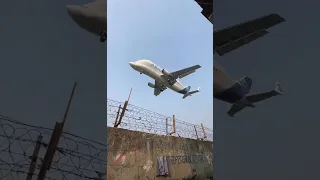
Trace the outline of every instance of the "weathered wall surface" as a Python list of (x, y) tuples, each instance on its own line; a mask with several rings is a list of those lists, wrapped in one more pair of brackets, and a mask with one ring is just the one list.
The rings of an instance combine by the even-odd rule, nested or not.
[[(107, 130), (108, 146), (108, 159), (107, 180), (177, 180), (190, 175), (194, 168), (197, 172), (198, 179), (205, 179), (213, 174), (212, 155), (213, 147), (212, 142), (189, 139), (170, 136), (163, 136), (139, 132), (116, 128), (108, 128)], [(158, 156), (167, 156), (170, 176), (168, 177), (156, 177), (156, 160)]]

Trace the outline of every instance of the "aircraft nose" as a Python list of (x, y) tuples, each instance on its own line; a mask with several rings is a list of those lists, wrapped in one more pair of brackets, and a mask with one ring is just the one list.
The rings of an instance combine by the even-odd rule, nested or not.
[(74, 15), (79, 13), (79, 7), (76, 5), (67, 5), (66, 7), (68, 12), (70, 16), (74, 16)]
[(135, 63), (133, 62), (129, 62), (129, 64), (133, 69), (135, 67)]
[(81, 6), (75, 5), (68, 5), (66, 6), (67, 10), (67, 11), (69, 15), (75, 22), (79, 24), (81, 20), (83, 17), (83, 8)]

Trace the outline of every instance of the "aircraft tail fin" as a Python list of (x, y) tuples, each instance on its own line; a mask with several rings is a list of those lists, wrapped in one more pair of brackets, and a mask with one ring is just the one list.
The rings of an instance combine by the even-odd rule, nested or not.
[(243, 96), (249, 93), (251, 89), (252, 83), (252, 79), (249, 77), (246, 76), (242, 78), (237, 82), (238, 89), (240, 94)]
[(283, 91), (281, 86), (277, 81), (274, 90), (258, 94), (251, 95), (247, 96), (245, 96), (246, 101), (247, 99), (247, 104), (231, 104), (231, 107), (229, 107), (228, 115), (233, 117), (234, 115), (246, 107), (256, 107), (252, 104), (254, 103), (262, 101), (278, 95), (283, 95)]
[(185, 94), (184, 93), (183, 99), (187, 97), (192, 95), (192, 94), (200, 92), (200, 87), (197, 88), (199, 89), (192, 91), (190, 91)]
[(284, 94), (281, 86), (279, 82), (276, 82), (275, 88), (274, 91), (280, 95), (283, 95)]

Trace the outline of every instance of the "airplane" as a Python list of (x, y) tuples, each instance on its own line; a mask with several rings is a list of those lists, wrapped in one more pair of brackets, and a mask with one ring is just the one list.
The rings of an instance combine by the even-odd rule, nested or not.
[[(231, 105), (226, 113), (232, 117), (237, 113), (246, 107), (255, 107), (254, 103), (279, 95), (283, 95), (283, 91), (281, 86), (277, 81), (275, 87), (273, 90), (263, 93), (253, 95), (249, 95), (252, 83), (252, 79), (246, 76), (237, 81), (233, 81), (225, 72), (215, 59), (213, 68), (214, 70), (213, 95), (215, 99), (227, 102)], [(264, 36), (269, 33), (267, 29), (272, 27), (285, 21), (286, 20), (279, 15), (275, 13), (264, 16), (235, 25), (214, 31), (214, 46), (213, 53), (222, 56)], [(201, 1), (196, 1), (202, 8), (202, 15), (213, 24), (213, 4), (212, 0), (203, 0)]]
[[(68, 5), (66, 6), (69, 16), (82, 28), (93, 34), (98, 35), (100, 38), (100, 42), (105, 42), (107, 38), (107, 27), (107, 1), (105, 0), (96, 0), (92, 2), (87, 4), (81, 5)], [(209, 1), (207, 2), (201, 3), (197, 2), (203, 7), (206, 7), (206, 11), (202, 12), (205, 16), (208, 8), (210, 12), (210, 6), (211, 8), (210, 4), (212, 0), (206, 0), (204, 1)], [(213, 23), (213, 16), (211, 12), (211, 15), (209, 19), (211, 18)], [(195, 0), (196, 2), (199, 0)], [(209, 7), (208, 3), (209, 2)]]
[(213, 24), (213, 0), (195, 0), (196, 4), (197, 2), (198, 4), (202, 9), (201, 14), (208, 20)]
[(149, 60), (142, 59), (144, 60), (139, 60), (135, 62), (129, 62), (129, 64), (133, 69), (137, 71), (141, 74), (144, 74), (150, 77), (155, 80), (154, 84), (149, 82), (148, 86), (154, 89), (154, 95), (157, 96), (162, 92), (168, 88), (183, 95), (183, 99), (196, 93), (200, 92), (200, 87), (196, 90), (190, 92), (191, 86), (184, 86), (177, 80), (183, 78), (189, 75), (194, 72), (202, 66), (198, 65), (197, 65), (180, 70), (174, 72), (170, 72), (164, 69), (162, 69), (158, 66)]
[(105, 42), (107, 38), (107, 12), (107, 5), (106, 0), (97, 0), (90, 3), (82, 5), (67, 5), (66, 7), (69, 15), (72, 19), (75, 22), (82, 28), (93, 34), (94, 34), (100, 37), (100, 42)]
[[(242, 78), (238, 81), (234, 81), (228, 76), (220, 65), (214, 60), (214, 98), (220, 100), (224, 101), (231, 104), (227, 113), (229, 116), (234, 117), (234, 115), (246, 107), (255, 107), (254, 103), (265, 100), (274, 96), (283, 95), (283, 91), (281, 85), (277, 82), (275, 87), (273, 90), (259, 94), (249, 95), (252, 83), (252, 79), (246, 76)], [(271, 14), (266, 16), (265, 16), (236, 25), (219, 30), (214, 32), (214, 53), (216, 53), (220, 56), (224, 55), (269, 33), (266, 29), (270, 28), (285, 21), (282, 17), (277, 14)]]
[(225, 72), (219, 64), (215, 63), (214, 72), (214, 98), (231, 104), (227, 113), (229, 116), (234, 117), (234, 115), (246, 107), (250, 107), (254, 108), (255, 107), (254, 103), (265, 100), (274, 96), (283, 95), (283, 90), (280, 84), (277, 81), (274, 89), (266, 92), (257, 94), (249, 95), (252, 83), (252, 79), (246, 76), (237, 81), (232, 80)]

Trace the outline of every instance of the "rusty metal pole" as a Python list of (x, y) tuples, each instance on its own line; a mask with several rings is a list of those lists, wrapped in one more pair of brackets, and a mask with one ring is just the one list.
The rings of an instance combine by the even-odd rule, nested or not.
[(166, 118), (166, 135), (168, 135), (168, 118)]
[(205, 130), (203, 124), (201, 123), (202, 130), (204, 135), (204, 139), (206, 139), (207, 138)]
[(50, 141), (44, 158), (40, 170), (37, 180), (44, 180), (45, 176), (46, 176), (46, 172), (50, 167), (56, 150), (62, 133), (63, 132), (63, 128), (66, 121), (71, 104), (74, 94), (77, 84), (77, 82), (75, 82), (71, 93), (63, 119), (61, 123), (56, 122), (54, 129), (52, 133)]
[(40, 170), (37, 180), (44, 180), (46, 175), (46, 172), (49, 168), (51, 163), (54, 156), (55, 151), (58, 145), (61, 133), (63, 128), (63, 124), (61, 123), (56, 122), (48, 147), (44, 158)]
[(26, 180), (32, 180), (32, 177), (34, 173), (36, 165), (37, 157), (38, 159), (38, 154), (40, 149), (43, 136), (39, 135), (37, 139), (36, 145), (34, 149), (33, 154), (31, 158), (31, 163), (29, 167), (29, 170)]
[(175, 115), (173, 115), (173, 120), (172, 118), (173, 122), (173, 131), (170, 133), (168, 134), (171, 135), (176, 133), (176, 122)]
[(114, 123), (114, 127), (117, 127), (118, 125), (118, 120), (121, 108), (121, 105), (119, 105), (116, 118)]
[(197, 141), (199, 139), (196, 127), (194, 124), (195, 134), (196, 132)]
[(128, 98), (127, 102), (128, 101), (129, 102), (131, 95), (133, 87), (132, 89), (131, 87), (130, 92)]
[(119, 118), (117, 125), (118, 126), (121, 124), (123, 116), (125, 115), (125, 111), (128, 109), (126, 109), (128, 104), (128, 101), (125, 101), (124, 105), (122, 109), (122, 111)]
[(173, 117), (173, 133), (176, 133), (176, 119), (174, 114)]
[(129, 100), (125, 101), (121, 114), (118, 122), (116, 127), (117, 127), (121, 124), (123, 116), (124, 116), (127, 109), (128, 104), (131, 96), (132, 90), (132, 88), (131, 88), (128, 99)]
[(73, 88), (70, 96), (69, 99), (65, 113), (63, 118), (62, 123), (64, 125), (68, 115), (69, 111), (73, 98), (75, 90), (76, 90), (77, 82), (74, 82)]

